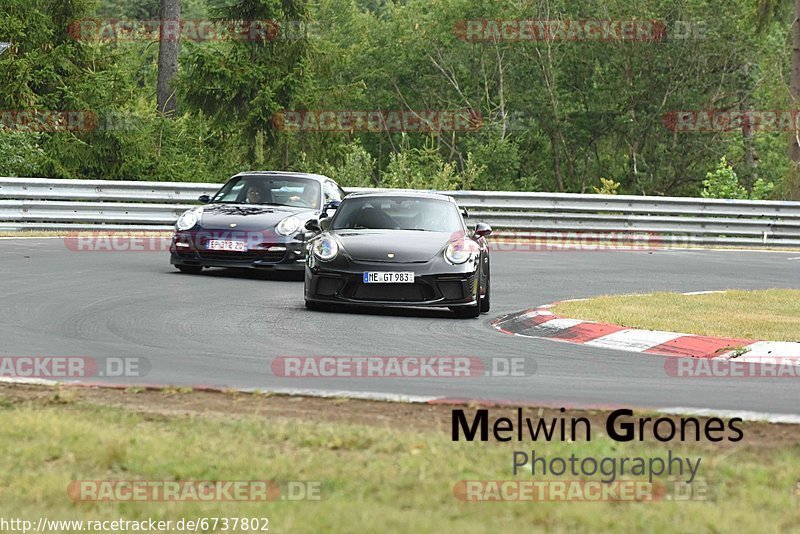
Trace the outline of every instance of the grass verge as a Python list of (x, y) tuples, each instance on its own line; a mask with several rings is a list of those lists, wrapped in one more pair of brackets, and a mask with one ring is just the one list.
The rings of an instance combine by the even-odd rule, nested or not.
[(691, 295), (663, 292), (641, 295), (603, 296), (586, 300), (560, 303), (552, 309), (557, 316), (621, 325), (632, 328), (668, 331), (713, 336), (774, 341), (800, 341), (800, 290), (770, 289), (752, 291), (734, 290), (718, 293)]
[(52, 238), (81, 237), (81, 236), (98, 238), (101, 237), (119, 237), (123, 238), (144, 237), (169, 237), (173, 234), (171, 230), (108, 230), (98, 229), (96, 230), (25, 230), (21, 231), (5, 230), (0, 230), (0, 237), (5, 238)]
[[(45, 392), (34, 398), (19, 397), (7, 386), (0, 398), (0, 457), (4, 459), (0, 475), (0, 517), (101, 520), (154, 518), (160, 520), (207, 517), (268, 517), (271, 532), (355, 532), (379, 529), (390, 532), (432, 532), (448, 531), (495, 532), (499, 529), (577, 531), (788, 531), (800, 522), (800, 508), (793, 494), (800, 475), (800, 428), (792, 426), (744, 423), (744, 441), (737, 443), (664, 444), (655, 441), (618, 443), (599, 432), (604, 412), (587, 413), (593, 421), (592, 441), (503, 443), (451, 442), (446, 422), (450, 408), (339, 401), (232, 395), (211, 397), (195, 392), (170, 392), (160, 395), (117, 391), (108, 393), (104, 403), (127, 402), (129, 407), (110, 407), (89, 402), (78, 389)], [(676, 455), (702, 457), (699, 473), (714, 499), (708, 501), (519, 503), (467, 503), (454, 498), (453, 485), (464, 479), (531, 480), (530, 473), (512, 476), (512, 450), (535, 450), (539, 456), (663, 457), (670, 448)], [(291, 480), (322, 481), (323, 501), (251, 503), (73, 502), (66, 493), (71, 480)], [(257, 416), (241, 411), (246, 403), (258, 406), (314, 404), (313, 415)], [(229, 406), (236, 414), (190, 412), (175, 414), (195, 398), (210, 398), (216, 411)], [(350, 413), (351, 422), (326, 422), (318, 413)], [(356, 414), (385, 411), (383, 419), (361, 424)], [(493, 408), (492, 413), (514, 412), (505, 408)]]
[(65, 235), (69, 232), (59, 231), (30, 231), (0, 230), (0, 237), (23, 238), (48, 237), (60, 237)]

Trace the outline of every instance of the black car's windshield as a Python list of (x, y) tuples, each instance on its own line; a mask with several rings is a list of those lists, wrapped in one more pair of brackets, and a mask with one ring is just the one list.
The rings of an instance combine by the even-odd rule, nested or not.
[(234, 204), (279, 205), (307, 208), (319, 209), (321, 201), (321, 191), (319, 182), (312, 179), (293, 177), (269, 176), (243, 176), (234, 178), (224, 185), (211, 201), (215, 203)]
[(350, 229), (378, 229), (411, 230), (454, 233), (463, 230), (463, 223), (457, 207), (450, 201), (432, 198), (419, 198), (399, 196), (371, 197), (353, 197), (345, 199), (337, 211), (330, 226), (335, 230)]

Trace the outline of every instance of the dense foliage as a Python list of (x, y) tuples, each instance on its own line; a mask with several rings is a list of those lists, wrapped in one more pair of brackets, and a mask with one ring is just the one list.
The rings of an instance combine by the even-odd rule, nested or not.
[[(0, 39), (13, 45), (0, 59), (0, 110), (90, 110), (99, 120), (90, 131), (42, 132), (0, 127), (0, 175), (147, 180), (220, 181), (241, 170), (281, 168), (329, 173), (347, 185), (593, 192), (631, 194), (736, 196), (754, 198), (788, 196), (787, 133), (778, 131), (675, 131), (669, 113), (684, 110), (792, 110), (786, 74), (790, 69), (790, 8), (778, 2), (769, 17), (759, 16), (757, 0), (606, 0), (602, 2), (429, 0), (182, 0), (183, 19), (274, 20), (283, 31), (266, 39), (181, 40), (177, 117), (160, 117), (155, 106), (157, 40), (108, 40), (74, 36), (74, 22), (89, 19), (157, 19), (159, 1), (89, 0), (5, 0), (0, 16)], [(468, 110), (481, 120), (476, 128), (444, 132), (289, 131), (275, 119), (285, 110)], [(664, 22), (664, 34), (650, 40), (471, 40), (464, 37), (465, 21), (486, 20), (655, 20)]]

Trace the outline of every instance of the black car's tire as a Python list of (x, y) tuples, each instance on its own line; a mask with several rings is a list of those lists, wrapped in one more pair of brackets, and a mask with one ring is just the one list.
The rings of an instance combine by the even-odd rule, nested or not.
[(199, 274), (203, 271), (203, 266), (189, 265), (176, 265), (177, 269), (181, 272), (187, 274)]
[(481, 313), (485, 313), (490, 311), (490, 291), (491, 287), (490, 282), (490, 269), (487, 265), (486, 277), (485, 282), (485, 293), (484, 297), (481, 301), (480, 309)]
[(481, 293), (480, 277), (478, 276), (477, 282), (478, 286), (476, 292), (476, 300), (475, 304), (468, 306), (450, 308), (452, 309), (458, 318), (476, 318), (480, 316), (481, 310), (481, 304), (480, 291)]
[(306, 309), (314, 311), (318, 311), (321, 309), (321, 305), (318, 303), (313, 301), (305, 300), (305, 305)]

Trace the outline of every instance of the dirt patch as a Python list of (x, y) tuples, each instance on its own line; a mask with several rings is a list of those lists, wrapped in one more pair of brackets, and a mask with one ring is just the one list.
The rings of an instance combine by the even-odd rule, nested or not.
[[(38, 405), (62, 405), (67, 409), (76, 404), (116, 407), (157, 418), (205, 416), (226, 418), (255, 416), (270, 419), (290, 420), (300, 423), (336, 423), (362, 425), (404, 431), (439, 431), (450, 435), (452, 410), (457, 408), (474, 409), (477, 405), (433, 404), (415, 404), (349, 399), (256, 394), (252, 393), (203, 391), (170, 387), (162, 389), (79, 387), (65, 385), (61, 387), (0, 383), (0, 402), (7, 407), (17, 404)], [(710, 449), (718, 450), (727, 448), (764, 450), (788, 447), (800, 447), (800, 425), (745, 422), (740, 425), (745, 436), (742, 442), (700, 442)], [(604, 429), (609, 410), (571, 410), (561, 413), (557, 408), (524, 408), (524, 415), (531, 417), (584, 417), (590, 420), (592, 429)], [(490, 408), (490, 416), (516, 417), (516, 407), (498, 406)], [(681, 417), (656, 414), (651, 417), (669, 418), (677, 422)], [(636, 417), (648, 415), (646, 409), (633, 412)], [(697, 417), (703, 423), (708, 417)], [(658, 443), (651, 437), (646, 441)]]

